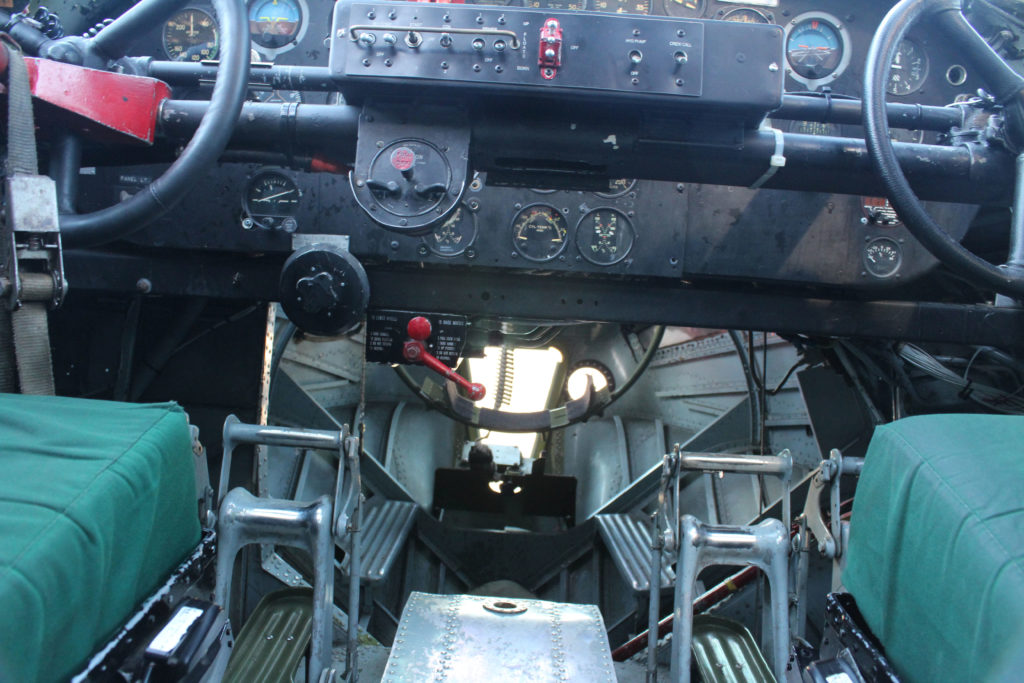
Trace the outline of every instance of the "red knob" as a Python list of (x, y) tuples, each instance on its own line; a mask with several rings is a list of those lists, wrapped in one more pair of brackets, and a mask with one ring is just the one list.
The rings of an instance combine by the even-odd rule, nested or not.
[(426, 317), (418, 316), (411, 319), (407, 325), (407, 332), (410, 338), (419, 341), (424, 341), (430, 337), (432, 331), (432, 327), (430, 321)]

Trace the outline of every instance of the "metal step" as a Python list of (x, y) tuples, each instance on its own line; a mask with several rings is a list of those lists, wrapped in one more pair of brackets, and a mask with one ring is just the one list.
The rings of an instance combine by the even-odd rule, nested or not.
[[(649, 579), (651, 560), (651, 541), (649, 525), (631, 515), (623, 514), (600, 514), (595, 516), (600, 534), (617, 568), (634, 592), (646, 592), (650, 590)], [(662, 555), (660, 589), (672, 586), (675, 580), (675, 573), (671, 567), (674, 560), (668, 553)]]
[(295, 672), (309, 645), (312, 629), (312, 588), (288, 588), (265, 595), (245, 623), (236, 641), (223, 681), (227, 683), (292, 683)]
[[(404, 545), (415, 519), (418, 507), (415, 503), (390, 500), (375, 504), (376, 498), (367, 503), (359, 535), (361, 554), (361, 567), (360, 576), (363, 581), (374, 583), (382, 580), (386, 577)], [(347, 555), (342, 562), (342, 570), (347, 574), (350, 560)]]

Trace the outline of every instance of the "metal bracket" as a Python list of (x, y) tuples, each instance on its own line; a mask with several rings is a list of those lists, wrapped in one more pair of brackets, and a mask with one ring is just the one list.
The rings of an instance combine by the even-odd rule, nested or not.
[(9, 310), (17, 310), (24, 301), (46, 301), (52, 309), (60, 306), (68, 289), (64, 276), (55, 181), (45, 176), (17, 173), (8, 177), (6, 181), (7, 207), (6, 223), (1, 234), (3, 242), (0, 252), (0, 291)]
[[(829, 458), (823, 461), (815, 472), (810, 484), (802, 517), (811, 533), (817, 539), (819, 551), (823, 557), (834, 558), (841, 556), (843, 551), (840, 516), (840, 480), (842, 475), (859, 475), (863, 467), (864, 458), (844, 458), (838, 449), (831, 449)], [(822, 515), (821, 496), (827, 487), (829, 494), (829, 523), (827, 526)]]

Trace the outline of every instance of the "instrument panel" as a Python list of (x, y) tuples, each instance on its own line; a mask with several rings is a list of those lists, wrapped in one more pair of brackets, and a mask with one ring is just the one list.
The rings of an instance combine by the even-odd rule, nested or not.
[[(210, 171), (209, 181), (200, 183), (189, 202), (131, 239), (140, 244), (246, 252), (290, 252), (299, 237), (314, 235), (343, 236), (351, 251), (367, 264), (403, 264), (440, 268), (481, 267), (547, 273), (565, 272), (615, 276), (764, 280), (871, 290), (911, 281), (929, 270), (936, 262), (914, 241), (884, 199), (621, 179), (612, 180), (606, 192), (488, 186), (485, 174), (475, 175), (454, 212), (419, 235), (399, 235), (380, 228), (356, 206), (347, 177), (338, 174), (301, 172), (283, 162), (277, 166), (264, 163), (226, 163)], [(725, 2), (716, 0), (497, 0), (478, 4), (777, 24), (784, 30), (785, 90), (829, 97), (859, 96), (867, 46), (889, 3), (830, 0)], [(331, 0), (248, 0), (247, 9), (255, 61), (326, 67), (329, 57), (325, 38), (333, 7)], [(914, 30), (898, 48), (887, 86), (889, 101), (946, 104), (971, 95), (980, 86), (966, 66), (924, 27)], [(156, 59), (215, 60), (218, 43), (211, 6), (197, 1), (181, 10), (142, 44)], [(144, 187), (160, 168), (92, 168), (82, 179), (84, 209), (103, 206)], [(789, 133), (860, 138), (860, 127), (819, 122), (775, 121), (771, 124)], [(337, 97), (323, 93), (273, 91), (253, 87), (251, 100), (287, 104), (334, 101)], [(973, 214), (972, 207), (932, 205), (938, 216), (956, 237), (964, 234)], [(937, 142), (937, 134), (894, 129), (894, 139), (903, 142)], [(202, 94), (186, 90), (175, 97), (198, 97)]]

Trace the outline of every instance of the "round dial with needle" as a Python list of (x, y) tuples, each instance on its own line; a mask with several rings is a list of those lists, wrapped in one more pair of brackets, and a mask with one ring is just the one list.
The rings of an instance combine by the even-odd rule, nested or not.
[(292, 179), (278, 171), (268, 170), (257, 173), (250, 181), (243, 200), (243, 208), (256, 225), (269, 229), (276, 229), (282, 227), (295, 226), (294, 216), (297, 214), (301, 192)]
[(707, 6), (707, 0), (663, 0), (663, 4), (665, 12), (668, 16), (694, 18), (703, 16)]
[(215, 20), (208, 12), (194, 8), (187, 8), (174, 15), (163, 26), (163, 47), (168, 56), (171, 60), (196, 62), (216, 59), (219, 51), (219, 37)]
[(916, 91), (923, 85), (928, 73), (928, 60), (926, 52), (912, 40), (904, 39), (899, 44), (895, 55), (891, 64), (886, 89), (889, 94), (900, 96), (908, 95)]
[(567, 226), (565, 218), (556, 208), (547, 205), (535, 204), (524, 208), (515, 215), (512, 224), (513, 246), (518, 254), (529, 260), (540, 262), (552, 260), (562, 253), (566, 246)]
[(581, 255), (590, 262), (599, 265), (611, 265), (622, 261), (629, 254), (635, 239), (635, 231), (631, 222), (622, 212), (611, 208), (598, 208), (589, 212), (581, 218), (576, 231), (576, 243)]

